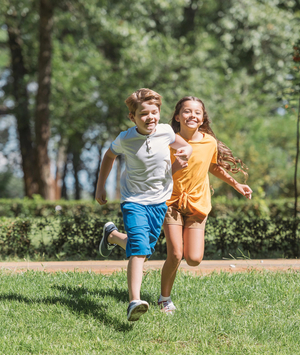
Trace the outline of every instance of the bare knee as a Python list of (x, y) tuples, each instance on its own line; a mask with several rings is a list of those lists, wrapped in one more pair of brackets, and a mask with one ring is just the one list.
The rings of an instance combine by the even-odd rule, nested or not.
[(182, 255), (183, 256), (181, 252), (175, 252), (170, 255), (169, 253), (167, 257), (167, 258), (169, 262), (170, 263), (171, 263), (173, 267), (177, 267), (180, 263), (182, 259)]
[(196, 257), (194, 258), (190, 256), (188, 257), (185, 258), (185, 259), (188, 265), (193, 267), (198, 266), (201, 262), (203, 258), (203, 256)]

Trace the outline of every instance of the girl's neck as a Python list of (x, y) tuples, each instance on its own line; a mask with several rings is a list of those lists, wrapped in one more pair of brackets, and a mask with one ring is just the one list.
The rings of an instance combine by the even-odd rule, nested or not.
[(203, 134), (197, 130), (193, 131), (181, 129), (180, 130), (179, 134), (185, 139), (191, 141), (199, 141), (203, 138)]

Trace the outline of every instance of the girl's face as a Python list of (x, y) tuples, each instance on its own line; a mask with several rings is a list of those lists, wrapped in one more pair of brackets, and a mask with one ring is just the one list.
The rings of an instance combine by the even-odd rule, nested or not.
[(180, 123), (180, 129), (198, 130), (199, 128), (202, 124), (204, 119), (203, 116), (203, 107), (201, 103), (197, 101), (185, 101), (182, 106), (178, 115), (175, 116), (175, 120)]

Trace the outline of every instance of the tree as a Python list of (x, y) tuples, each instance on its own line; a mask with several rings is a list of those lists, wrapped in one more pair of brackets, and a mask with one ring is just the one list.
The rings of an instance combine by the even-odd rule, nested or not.
[[(52, 52), (51, 39), (53, 16), (53, 2), (49, 0), (39, 0), (39, 46), (38, 67), (37, 71), (33, 70), (30, 63), (26, 62), (29, 58), (24, 54), (28, 49), (32, 49), (30, 45), (26, 48), (23, 38), (28, 28), (23, 24), (24, 18), (27, 26), (31, 25), (33, 20), (29, 13), (29, 9), (34, 12), (37, 11), (35, 2), (28, 0), (21, 3), (14, 1), (10, 2), (6, 1), (4, 7), (6, 15), (5, 19), (8, 33), (8, 46), (10, 51), (11, 59), (12, 85), (7, 85), (7, 93), (14, 97), (14, 107), (13, 112), (17, 120), (17, 124), (24, 177), (25, 189), (25, 194), (30, 197), (35, 193), (38, 193), (46, 199), (53, 199), (53, 181), (50, 174), (50, 161), (48, 155), (48, 143), (50, 135), (49, 112), (50, 84), (51, 84), (51, 58)], [(36, 96), (35, 131), (35, 136), (31, 130), (32, 118), (32, 112), (30, 112), (29, 96), (27, 87), (36, 71), (38, 74), (38, 91)], [(30, 16), (29, 24), (26, 22)]]
[[(299, 151), (300, 129), (300, 89), (299, 91), (300, 82), (296, 82), (296, 91), (298, 95), (298, 108), (296, 136), (296, 150), (295, 167), (294, 180), (295, 196), (294, 215), (295, 219), (297, 217), (298, 199), (298, 186), (297, 181), (298, 169)], [(294, 44), (293, 48), (294, 50), (293, 60), (295, 64), (294, 67), (296, 73), (295, 74), (297, 81), (299, 80), (300, 66), (299, 64), (300, 60), (300, 40), (298, 40), (298, 42)]]
[[(5, 15), (9, 36), (4, 40), (0, 28), (0, 44), (4, 50), (0, 52), (0, 68), (3, 75), (11, 63), (4, 95), (0, 96), (0, 112), (6, 114), (11, 110), (17, 119), (23, 168), (27, 194), (42, 192), (46, 196), (50, 178), (49, 160), (56, 161), (56, 185), (62, 185), (66, 197), (63, 180), (69, 168), (73, 174), (76, 182), (76, 195), (78, 199), (82, 188), (78, 178), (83, 171), (88, 173), (90, 181), (95, 183), (97, 166), (92, 169), (84, 159), (83, 151), (95, 149), (95, 155), (101, 156), (102, 150), (118, 133), (131, 125), (124, 102), (125, 98), (139, 87), (150, 87), (163, 95), (162, 122), (168, 122), (175, 104), (183, 95), (193, 95), (202, 98), (206, 104), (217, 136), (232, 148), (233, 152), (244, 160), (249, 166), (249, 183), (258, 185), (270, 196), (291, 196), (293, 192), (293, 177), (290, 172), (294, 162), (294, 147), (291, 139), (287, 139), (294, 124), (294, 116), (287, 112), (283, 116), (278, 113), (278, 108), (284, 108), (281, 92), (287, 83), (285, 79), (289, 71), (285, 53), (299, 32), (299, 25), (294, 22), (297, 10), (296, 1), (282, 2), (275, 0), (230, 0), (205, 2), (198, 0), (138, 0), (133, 2), (128, 0), (55, 1), (50, 4), (45, 0), (45, 17), (38, 17), (38, 2), (31, 0), (5, 1)], [(229, 190), (217, 181), (213, 181), (217, 191), (221, 190), (229, 196)], [(13, 99), (15, 106), (11, 109), (4, 105), (8, 99)], [(50, 91), (50, 81), (44, 82), (40, 76), (51, 78), (51, 96)], [(47, 40), (42, 42), (39, 37), (44, 30)], [(41, 52), (48, 53), (47, 58), (39, 55), (39, 48)], [(37, 82), (40, 90), (32, 90)], [(10, 62), (6, 53), (10, 47)], [(51, 149), (46, 149), (50, 139)], [(56, 188), (58, 198), (60, 188)]]
[(5, 6), (7, 32), (8, 34), (8, 45), (11, 57), (11, 77), (8, 83), (8, 93), (14, 97), (14, 107), (13, 112), (17, 120), (17, 125), (19, 137), (24, 177), (25, 193), (27, 196), (31, 196), (35, 193), (38, 193), (37, 178), (35, 172), (35, 167), (36, 157), (30, 126), (30, 118), (29, 101), (27, 89), (27, 84), (26, 76), (28, 72), (25, 66), (25, 62), (22, 48), (23, 42), (20, 27), (20, 14), (17, 13), (15, 6), (10, 6), (8, 2), (6, 2)]
[(40, 0), (40, 6), (39, 13), (40, 17), (39, 24), (39, 45), (38, 68), (38, 89), (36, 99), (35, 130), (36, 144), (37, 171), (38, 170), (37, 179), (39, 188), (38, 191), (40, 195), (46, 199), (53, 200), (55, 197), (53, 176), (52, 178), (50, 168), (50, 160), (48, 154), (48, 145), (50, 137), (50, 115), (49, 106), (50, 100), (51, 78), (52, 38), (53, 20), (53, 13), (54, 9), (52, 0)]

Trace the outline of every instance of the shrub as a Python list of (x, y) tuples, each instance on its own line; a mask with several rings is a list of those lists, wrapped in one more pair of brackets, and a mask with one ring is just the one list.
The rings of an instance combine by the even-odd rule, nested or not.
[(31, 238), (30, 240), (29, 235), (31, 228), (31, 221), (28, 219), (24, 220), (20, 219), (17, 219), (8, 224), (6, 223), (0, 223), (0, 247), (1, 255), (10, 255), (17, 256), (22, 258), (27, 255), (31, 253), (32, 251)]
[[(79, 215), (86, 215), (96, 218), (100, 216), (115, 217), (122, 217), (119, 201), (110, 202), (103, 206), (94, 201), (66, 201), (62, 200), (58, 201), (46, 201), (37, 196), (33, 199), (0, 199), (0, 217), (18, 217), (22, 218), (37, 217), (51, 217), (60, 216), (71, 217)], [(209, 216), (214, 218), (227, 217), (234, 218), (257, 217), (264, 218), (289, 217), (293, 216), (294, 200), (292, 199), (269, 200), (265, 199), (253, 199), (247, 202), (244, 198), (240, 199), (235, 198), (230, 200), (223, 196), (216, 197), (212, 197), (212, 210)]]
[[(66, 259), (70, 258), (83, 259), (100, 258), (98, 251), (99, 242), (102, 236), (103, 226), (107, 220), (107, 216), (101, 216), (97, 218), (82, 214), (71, 218), (63, 216), (52, 218), (3, 219), (0, 225), (1, 229), (0, 238), (0, 252), (2, 256), (17, 256), (21, 258), (27, 255), (31, 256), (42, 255), (49, 259), (54, 258)], [(206, 225), (205, 248), (205, 259), (215, 259), (240, 254), (249, 255), (253, 258), (262, 257), (266, 258), (275, 257), (299, 257), (300, 233), (299, 218), (295, 219), (291, 218), (287, 219), (277, 218), (270, 219), (257, 217), (240, 219), (226, 218), (209, 218)], [(162, 231), (152, 258), (157, 259), (166, 259), (166, 244), (163, 231)], [(111, 255), (112, 259), (126, 258), (125, 253), (121, 248), (114, 248)], [(120, 231), (124, 232), (123, 218), (115, 216), (110, 218), (118, 227)]]

